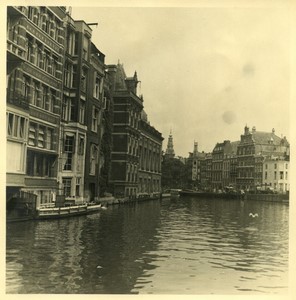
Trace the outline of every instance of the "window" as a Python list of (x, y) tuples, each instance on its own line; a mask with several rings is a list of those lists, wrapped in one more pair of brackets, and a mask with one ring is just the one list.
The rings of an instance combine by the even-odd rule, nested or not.
[(41, 19), (41, 27), (43, 31), (46, 31), (46, 27), (47, 15), (43, 13)]
[(277, 164), (274, 164), (274, 168), (276, 169), (277, 168)]
[(71, 88), (75, 88), (76, 87), (77, 77), (77, 65), (73, 65), (72, 68), (72, 77)]
[(34, 165), (35, 169), (34, 175), (39, 177), (43, 176), (43, 156), (39, 154), (38, 153), (35, 157), (35, 161)]
[(26, 138), (26, 128), (27, 120), (23, 117), (10, 113), (8, 113), (7, 116), (7, 136), (24, 139)]
[(37, 128), (37, 124), (35, 123), (30, 123), (29, 126), (29, 131), (28, 144), (31, 146), (35, 146), (36, 144), (36, 140)]
[(72, 55), (74, 54), (75, 40), (75, 33), (71, 31), (68, 31), (67, 40), (66, 39), (67, 45), (67, 52)]
[(274, 174), (274, 178), (276, 181), (277, 177), (277, 172), (275, 170)]
[(64, 73), (64, 82), (65, 86), (70, 88), (71, 86), (71, 81), (72, 83), (71, 77), (71, 73), (72, 65), (71, 65), (68, 63), (65, 64)]
[(84, 153), (84, 136), (80, 135), (79, 137), (78, 152), (79, 155), (83, 155)]
[(28, 8), (28, 18), (31, 20), (33, 20), (34, 12), (34, 7), (30, 6)]
[(38, 132), (37, 145), (38, 147), (43, 148), (45, 147), (45, 129), (46, 131), (45, 127), (41, 126), (39, 126)]
[(76, 31), (75, 36), (74, 51), (74, 55), (77, 55), (78, 53), (78, 34)]
[(64, 147), (64, 153), (66, 153), (66, 160), (64, 166), (64, 170), (72, 170), (73, 159), (74, 149), (74, 135), (66, 135)]
[(84, 124), (85, 108), (85, 102), (84, 100), (80, 100), (79, 113), (79, 122), (82, 124)]
[(268, 169), (268, 164), (267, 165), (266, 163), (265, 168)]
[(266, 181), (268, 174), (267, 176), (267, 172), (265, 172), (265, 179)]
[(46, 26), (45, 30), (49, 35), (51, 32), (51, 21), (48, 15), (46, 22)]
[(98, 148), (95, 144), (91, 145), (90, 162), (90, 174), (93, 175), (95, 174), (97, 161), (98, 161)]
[(58, 59), (55, 55), (54, 57), (53, 55), (51, 64), (52, 68), (52, 72), (51, 70), (53, 76), (56, 76), (57, 65), (58, 63)]
[(288, 180), (288, 172), (285, 172), (285, 179)]
[(35, 105), (40, 107), (41, 105), (41, 92), (40, 83), (36, 82), (35, 83), (35, 89), (34, 102), (35, 100), (34, 105)]
[(42, 46), (40, 45), (38, 45), (37, 54), (37, 65), (39, 68), (43, 68), (43, 55)]
[(92, 131), (97, 132), (98, 122), (98, 116), (99, 112), (97, 108), (94, 105), (92, 113)]
[(50, 36), (54, 39), (55, 39), (56, 29), (56, 25), (54, 20), (52, 18), (51, 21)]
[(49, 177), (53, 177), (54, 175), (52, 171), (53, 163), (54, 163), (54, 159), (50, 158), (48, 158), (48, 157), (44, 159), (44, 165), (45, 163), (44, 172), (44, 176)]
[(39, 24), (39, 20), (40, 14), (39, 7), (34, 7), (34, 9), (32, 21), (38, 26)]
[(100, 98), (100, 95), (102, 91), (102, 79), (100, 78), (101, 77), (95, 76), (94, 89), (93, 93), (93, 97), (94, 97), (98, 99)]
[(30, 78), (26, 76), (23, 76), (23, 83), (22, 94), (25, 98), (26, 100), (29, 99), (30, 87)]
[(60, 22), (57, 21), (57, 25), (56, 23), (57, 26), (55, 28), (55, 34), (54, 32), (55, 40), (58, 41), (59, 41), (59, 35), (61, 31), (60, 26)]
[(46, 98), (45, 99), (45, 110), (52, 112), (53, 112), (53, 104), (54, 106), (56, 96), (55, 95), (55, 91), (53, 90), (49, 90), (48, 88), (47, 93), (48, 93)]
[(53, 133), (53, 129), (49, 128), (47, 128), (46, 131), (46, 139), (45, 148), (51, 150), (52, 148), (52, 141)]
[(27, 36), (27, 60), (30, 62), (34, 63), (34, 55), (33, 40), (31, 36)]
[(62, 181), (64, 189), (64, 193), (65, 197), (70, 197), (71, 195), (71, 183), (72, 179), (70, 178), (63, 178)]
[(50, 73), (51, 65), (51, 56), (49, 51), (48, 50), (44, 50), (44, 69), (45, 71)]
[(284, 172), (282, 171), (280, 171), (280, 179), (284, 179)]
[(75, 108), (74, 99), (64, 96), (63, 103), (62, 112), (62, 116), (64, 120), (69, 121), (74, 121), (75, 115)]
[(80, 196), (80, 192), (81, 178), (79, 177), (77, 178), (76, 179), (76, 189), (75, 190), (76, 194), (75, 192), (76, 196), (80, 197), (78, 196)]
[(37, 106), (43, 109), (46, 107), (46, 101), (47, 103), (49, 99), (48, 94), (48, 87), (43, 85), (41, 87), (41, 94), (39, 99), (41, 100), (39, 101), (37, 101)]

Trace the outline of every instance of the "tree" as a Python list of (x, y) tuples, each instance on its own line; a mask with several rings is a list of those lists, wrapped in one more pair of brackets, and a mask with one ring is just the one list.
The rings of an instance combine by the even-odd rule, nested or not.
[(187, 176), (188, 170), (187, 171), (188, 167), (178, 159), (174, 158), (164, 158), (163, 162), (162, 163), (162, 187), (163, 189), (176, 188), (186, 188), (188, 185), (188, 174)]

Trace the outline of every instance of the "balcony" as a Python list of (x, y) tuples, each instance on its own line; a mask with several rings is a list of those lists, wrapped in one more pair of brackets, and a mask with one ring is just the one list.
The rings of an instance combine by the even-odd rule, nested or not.
[(25, 110), (29, 110), (29, 102), (27, 96), (25, 96), (18, 92), (14, 91), (13, 92), (9, 92), (7, 95), (7, 103), (10, 104), (14, 105)]
[(21, 47), (14, 42), (10, 40), (7, 40), (7, 71), (8, 73), (12, 71), (11, 70), (19, 64), (26, 61), (26, 50)]

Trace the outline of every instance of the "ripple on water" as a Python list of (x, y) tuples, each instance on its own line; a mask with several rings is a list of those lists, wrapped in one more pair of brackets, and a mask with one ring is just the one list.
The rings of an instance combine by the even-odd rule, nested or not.
[[(287, 292), (288, 246), (288, 207), (281, 205), (271, 205), (267, 203), (247, 202), (242, 206), (236, 201), (229, 201), (185, 198), (179, 200), (151, 201), (140, 203), (136, 205), (115, 206), (98, 216), (88, 216), (48, 222), (31, 222), (24, 226), (15, 224), (7, 229), (7, 248), (6, 283), (8, 293), (49, 293), (138, 294), (240, 294), (283, 293)], [(256, 211), (261, 217), (252, 220), (248, 217), (249, 211)]]

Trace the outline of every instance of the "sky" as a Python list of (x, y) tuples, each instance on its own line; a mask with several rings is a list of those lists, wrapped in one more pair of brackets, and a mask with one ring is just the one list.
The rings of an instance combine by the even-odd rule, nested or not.
[(291, 32), (290, 11), (287, 5), (265, 5), (249, 7), (222, 6), (218, 7), (98, 7), (90, 6), (80, 7), (72, 6), (72, 17), (76, 20), (84, 20), (88, 23), (98, 22), (98, 26), (92, 26), (92, 40), (106, 56), (105, 63), (115, 65), (119, 61), (123, 64), (127, 76), (133, 76), (135, 70), (141, 82), (138, 91), (144, 98), (144, 107), (151, 125), (161, 132), (164, 138), (163, 151), (167, 146), (168, 134), (172, 131), (175, 152), (177, 156), (187, 157), (193, 150), (194, 141), (198, 142), (198, 151), (211, 152), (216, 144), (225, 140), (238, 141), (247, 124), (251, 129), (254, 125), (258, 131), (271, 131), (273, 127), (277, 135), (289, 137), (289, 109), (291, 94)]

